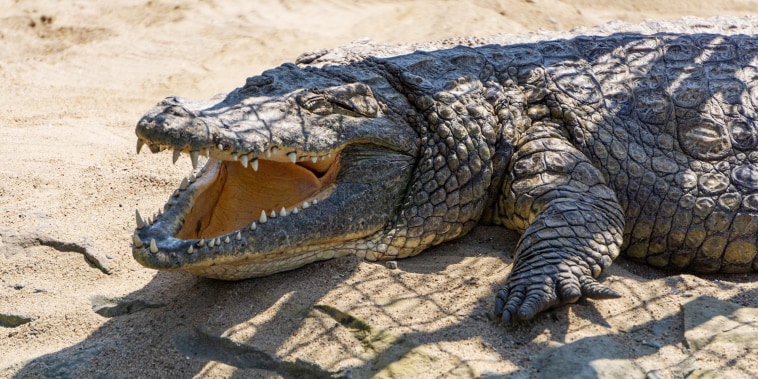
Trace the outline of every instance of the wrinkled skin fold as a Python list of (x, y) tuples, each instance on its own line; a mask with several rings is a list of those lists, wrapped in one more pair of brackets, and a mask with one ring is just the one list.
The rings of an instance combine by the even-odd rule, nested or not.
[(758, 79), (758, 46), (753, 19), (717, 19), (644, 24), (633, 30), (600, 36), (563, 34), (554, 38), (502, 37), (488, 41), (471, 40), (415, 46), (356, 45), (302, 56), (296, 64), (286, 64), (247, 79), (244, 86), (203, 103), (170, 97), (151, 110), (137, 123), (138, 151), (145, 146), (152, 152), (173, 151), (174, 160), (186, 154), (198, 168), (200, 156), (208, 156), (207, 163), (178, 185), (161, 214), (147, 220), (137, 213), (137, 226), (132, 240), (134, 258), (147, 267), (164, 270), (185, 270), (201, 276), (230, 280), (266, 275), (349, 253), (371, 260), (389, 260), (415, 255), (434, 245), (460, 237), (479, 224), (498, 224), (522, 233), (511, 274), (494, 298), (495, 315), (504, 322), (529, 319), (549, 308), (586, 298), (605, 299), (620, 295), (597, 280), (620, 254), (659, 268), (704, 272), (746, 272), (758, 270)]

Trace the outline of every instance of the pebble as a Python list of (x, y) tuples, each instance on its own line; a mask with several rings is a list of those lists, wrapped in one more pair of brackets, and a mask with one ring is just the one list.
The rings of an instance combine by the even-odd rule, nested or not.
[(398, 268), (397, 261), (391, 260), (393, 261), (387, 261), (386, 263), (386, 267), (393, 270)]

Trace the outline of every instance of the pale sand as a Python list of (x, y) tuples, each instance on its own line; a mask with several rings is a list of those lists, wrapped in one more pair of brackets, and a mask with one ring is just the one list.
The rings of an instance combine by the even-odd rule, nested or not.
[[(599, 24), (612, 20), (674, 19), (683, 16), (741, 15), (758, 12), (758, 1), (485, 1), (327, 1), (314, 5), (304, 0), (239, 2), (233, 1), (73, 1), (0, 1), (0, 234), (0, 313), (31, 316), (34, 321), (15, 328), (0, 328), (0, 376), (183, 377), (265, 377), (272, 372), (236, 368), (226, 364), (246, 365), (216, 338), (202, 343), (198, 329), (271, 352), (288, 361), (305, 359), (331, 371), (352, 367), (357, 376), (376, 370), (407, 377), (479, 376), (491, 373), (534, 375), (533, 360), (544, 349), (584, 339), (605, 338), (632, 352), (644, 372), (656, 369), (664, 375), (682, 374), (689, 367), (716, 368), (730, 375), (756, 376), (755, 350), (689, 355), (681, 342), (680, 305), (690, 299), (681, 294), (708, 295), (756, 308), (756, 275), (701, 278), (689, 275), (666, 276), (661, 272), (620, 261), (603, 281), (626, 296), (622, 299), (559, 308), (534, 323), (505, 328), (487, 320), (496, 290), (509, 271), (515, 235), (496, 228), (480, 228), (470, 236), (399, 263), (398, 271), (354, 259), (339, 259), (267, 278), (231, 283), (209, 281), (182, 274), (156, 272), (139, 266), (131, 257), (130, 238), (134, 225), (134, 209), (157, 210), (190, 168), (189, 158), (171, 166), (169, 153), (135, 155), (134, 125), (144, 111), (169, 94), (203, 99), (243, 84), (246, 77), (295, 58), (304, 51), (336, 46), (367, 37), (379, 42), (426, 41), (458, 36), (568, 29)], [(44, 245), (19, 248), (17, 238), (37, 232), (63, 241), (88, 242), (113, 271), (110, 276), (88, 266), (79, 252), (60, 252)], [(92, 306), (117, 297), (165, 305), (110, 319), (95, 313)], [(362, 319), (376, 329), (363, 335), (327, 316), (330, 306)], [(646, 337), (662, 341), (656, 350), (646, 345), (645, 328), (654, 328), (655, 320), (668, 320), (671, 331)], [(585, 362), (592, 365), (619, 358), (610, 352), (603, 360)]]

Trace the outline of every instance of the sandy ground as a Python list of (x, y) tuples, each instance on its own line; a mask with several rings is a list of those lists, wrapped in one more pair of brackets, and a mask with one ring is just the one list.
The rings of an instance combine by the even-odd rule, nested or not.
[[(585, 302), (551, 311), (532, 322), (504, 328), (488, 320), (496, 290), (511, 268), (510, 254), (517, 236), (497, 228), (480, 228), (468, 237), (399, 263), (397, 271), (348, 257), (261, 279), (229, 283), (143, 269), (132, 259), (129, 242), (134, 223), (134, 209), (157, 210), (191, 167), (187, 158), (172, 166), (169, 154), (135, 155), (134, 125), (144, 111), (167, 95), (204, 99), (243, 84), (246, 77), (294, 58), (304, 51), (336, 46), (367, 37), (379, 42), (425, 41), (455, 36), (570, 29), (615, 20), (671, 19), (683, 16), (741, 15), (758, 12), (757, 1), (610, 1), (484, 0), (467, 3), (452, 1), (326, 1), (315, 3), (301, 0), (221, 1), (88, 1), (0, 0), (0, 280), (0, 314), (29, 317), (32, 321), (16, 327), (0, 327), (0, 377), (290, 377), (299, 371), (310, 377), (331, 372), (361, 378), (375, 373), (389, 377), (533, 377), (546, 375), (545, 351), (560, 353), (570, 346), (589, 350), (569, 353), (578, 365), (590, 367), (590, 377), (603, 377), (604, 368), (629, 359), (647, 377), (676, 377), (699, 372), (736, 377), (757, 377), (755, 344), (724, 351), (695, 351), (684, 342), (680, 306), (694, 298), (711, 297), (757, 308), (756, 275), (709, 277), (670, 275), (621, 261), (603, 281), (626, 296), (621, 300)], [(87, 263), (82, 252), (101, 260), (111, 271), (110, 276)], [(13, 323), (21, 318), (4, 317), (0, 323)]]

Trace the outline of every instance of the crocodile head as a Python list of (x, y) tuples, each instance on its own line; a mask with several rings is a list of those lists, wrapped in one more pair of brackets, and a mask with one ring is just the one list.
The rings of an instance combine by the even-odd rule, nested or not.
[(353, 253), (376, 259), (394, 247), (383, 244), (385, 237), (393, 233), (418, 155), (419, 137), (403, 115), (395, 112), (386, 99), (376, 95), (368, 84), (348, 83), (317, 70), (304, 70), (288, 64), (248, 79), (246, 85), (227, 94), (205, 102), (194, 102), (172, 97), (161, 102), (140, 120), (136, 129), (138, 152), (145, 145), (154, 153), (164, 150), (174, 151), (174, 162), (183, 154), (189, 154), (195, 168), (201, 155), (209, 157), (204, 166), (183, 180), (155, 220), (143, 219), (137, 212), (137, 226), (133, 238), (133, 256), (144, 266), (164, 270), (185, 270), (201, 276), (231, 280), (265, 275), (298, 267), (310, 262)]

